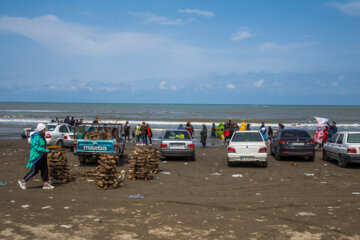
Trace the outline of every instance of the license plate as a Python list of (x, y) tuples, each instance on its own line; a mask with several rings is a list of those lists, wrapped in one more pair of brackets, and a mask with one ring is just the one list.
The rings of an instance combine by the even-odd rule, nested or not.
[(305, 144), (303, 143), (293, 143), (290, 145), (297, 146), (301, 146)]
[(171, 145), (170, 143), (170, 148), (179, 149), (184, 149), (185, 147), (185, 145), (183, 144), (172, 143)]
[(248, 160), (252, 160), (255, 158), (253, 157), (240, 157), (240, 160), (244, 160), (244, 161)]

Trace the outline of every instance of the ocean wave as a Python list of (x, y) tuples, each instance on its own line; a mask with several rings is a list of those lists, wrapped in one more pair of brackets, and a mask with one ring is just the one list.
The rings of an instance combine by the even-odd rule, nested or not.
[[(0, 118), (0, 123), (21, 124), (28, 124), (33, 123), (35, 124), (40, 122), (43, 123), (50, 123), (49, 119), (24, 118), (10, 117), (6, 117)], [(177, 128), (181, 123), (184, 127), (186, 123), (181, 121), (156, 121), (150, 120), (152, 121), (144, 121), (154, 129), (164, 130), (171, 128)], [(283, 125), (287, 127), (306, 128), (316, 128), (319, 124), (305, 124), (293, 126), (293, 124), (298, 124), (294, 122), (295, 123), (283, 123)], [(211, 128), (213, 122), (191, 122), (194, 128), (198, 129), (201, 128), (204, 123), (208, 127), (206, 128)], [(356, 128), (360, 127), (360, 123), (338, 123), (337, 126), (340, 127), (352, 128)], [(265, 123), (266, 127), (270, 126), (274, 128), (278, 127), (278, 123), (268, 122), (270, 123)], [(251, 125), (251, 127), (260, 127), (262, 123), (245, 122)], [(129, 122), (132, 126), (143, 123), (143, 121), (138, 121), (134, 120)], [(101, 123), (114, 123), (114, 120), (102, 120)], [(84, 119), (84, 123), (90, 123), (93, 121), (89, 119)], [(125, 124), (126, 120), (120, 120), (122, 121), (117, 121), (117, 123)], [(221, 122), (215, 122), (215, 125), (217, 125)]]
[(0, 110), (0, 112), (19, 112), (17, 113), (29, 112), (34, 113), (32, 112), (47, 113), (52, 113), (63, 112), (65, 111), (51, 110), (16, 110), (13, 109), (9, 110)]

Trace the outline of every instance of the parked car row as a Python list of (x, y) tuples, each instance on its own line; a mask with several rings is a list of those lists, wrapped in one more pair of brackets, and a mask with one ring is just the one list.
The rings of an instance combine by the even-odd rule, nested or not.
[[(288, 128), (277, 132), (267, 143), (259, 131), (238, 131), (234, 133), (227, 148), (227, 160), (228, 166), (232, 166), (237, 163), (253, 162), (262, 167), (267, 167), (268, 163), (268, 152), (278, 160), (284, 157), (294, 156), (299, 157), (303, 157), (311, 161), (315, 161), (315, 142), (309, 133), (303, 129)], [(339, 132), (333, 136), (330, 140), (324, 144), (323, 155), (323, 160), (328, 160), (332, 159), (337, 160), (340, 167), (345, 167), (350, 163), (360, 163), (360, 132)], [(186, 157), (195, 160), (195, 152), (194, 143), (189, 133), (185, 130), (166, 130), (161, 140), (160, 150), (164, 157)]]
[[(267, 167), (268, 163), (268, 152), (278, 160), (287, 156), (297, 156), (306, 158), (311, 161), (315, 161), (315, 143), (313, 139), (307, 131), (303, 129), (286, 128), (278, 132), (267, 143), (259, 131), (238, 131), (234, 133), (227, 148), (227, 160), (228, 166), (232, 166), (237, 163), (253, 162), (262, 167)], [(350, 163), (360, 163), (360, 132), (337, 132), (329, 141), (324, 144), (322, 156), (324, 160), (337, 160), (339, 167), (345, 167)], [(187, 130), (175, 129), (177, 130), (166, 130), (161, 138), (160, 151), (164, 157), (184, 157), (190, 160), (195, 160), (195, 145), (191, 136)], [(47, 123), (45, 137), (48, 145), (56, 145), (70, 147), (74, 146), (74, 129), (71, 125), (64, 123)], [(33, 131), (28, 134), (28, 142), (30, 142)]]

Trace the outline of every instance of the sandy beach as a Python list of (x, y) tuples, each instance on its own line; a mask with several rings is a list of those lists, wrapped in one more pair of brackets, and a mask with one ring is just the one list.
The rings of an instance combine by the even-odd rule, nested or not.
[[(28, 189), (24, 191), (18, 187), (17, 181), (27, 173), (26, 165), (30, 148), (26, 141), (18, 140), (7, 141), (0, 140), (0, 182), (7, 182), (8, 186), (0, 186), (1, 213), (0, 239), (360, 239), (360, 196), (359, 165), (352, 165), (345, 169), (339, 168), (335, 162), (326, 162), (321, 159), (321, 152), (317, 152), (315, 163), (300, 159), (285, 159), (279, 162), (269, 155), (269, 168), (259, 168), (254, 165), (248, 164), (229, 168), (226, 163), (226, 152), (224, 147), (196, 148), (196, 161), (192, 162), (167, 160), (160, 163), (160, 172), (151, 180), (125, 180), (125, 186), (115, 190), (101, 190), (91, 179), (81, 178), (66, 184), (55, 184), (55, 190), (44, 190), (40, 188), (41, 183), (39, 174), (27, 184)], [(67, 155), (73, 172), (82, 172), (96, 168), (96, 163), (81, 166), (70, 151)], [(128, 143), (124, 153), (129, 154), (135, 147)], [(134, 199), (127, 196), (140, 194), (144, 199)], [(127, 157), (124, 157), (124, 165), (117, 168), (126, 169)]]

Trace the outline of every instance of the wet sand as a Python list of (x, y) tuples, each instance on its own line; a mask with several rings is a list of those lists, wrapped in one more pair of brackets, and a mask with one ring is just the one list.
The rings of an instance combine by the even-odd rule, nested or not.
[[(322, 154), (318, 151), (315, 162), (291, 158), (278, 161), (269, 155), (269, 168), (259, 168), (252, 164), (240, 165), (229, 168), (226, 163), (226, 152), (224, 147), (196, 148), (196, 161), (168, 160), (160, 164), (160, 169), (171, 174), (158, 173), (152, 180), (126, 180), (124, 187), (114, 190), (102, 190), (92, 182), (85, 178), (66, 184), (55, 184), (56, 190), (42, 190), (39, 174), (27, 184), (28, 189), (24, 191), (18, 187), (17, 180), (27, 173), (26, 165), (30, 147), (25, 141), (19, 140), (8, 141), (0, 140), (0, 182), (7, 182), (9, 186), (0, 186), (0, 239), (360, 239), (360, 190), (360, 165), (350, 165), (347, 169), (339, 168), (335, 162), (326, 162), (320, 159)], [(67, 153), (72, 170), (79, 172), (95, 169), (96, 164), (80, 165), (72, 153)], [(127, 144), (125, 154), (131, 153), (135, 146)], [(140, 194), (145, 199), (132, 199), (127, 195)], [(126, 156), (123, 165), (119, 169), (126, 169)], [(240, 173), (242, 177), (231, 177)]]

